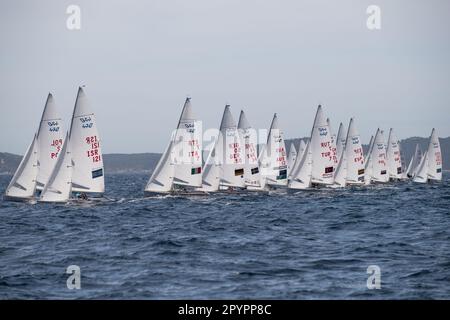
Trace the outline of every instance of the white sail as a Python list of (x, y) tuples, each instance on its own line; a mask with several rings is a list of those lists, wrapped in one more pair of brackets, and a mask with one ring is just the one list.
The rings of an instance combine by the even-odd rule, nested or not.
[(36, 179), (38, 172), (38, 155), (37, 136), (35, 135), (19, 165), (5, 192), (5, 200), (22, 200), (33, 199), (36, 188)]
[(402, 147), (400, 141), (398, 141), (399, 146), (399, 150), (401, 159), (401, 172), (402, 170), (401, 176), (401, 180), (406, 180), (408, 179), (407, 174), (407, 170), (404, 153), (403, 154)]
[(219, 190), (221, 170), (220, 161), (219, 159), (221, 158), (216, 147), (217, 143), (217, 138), (213, 140), (213, 145), (210, 152), (207, 157), (205, 163), (203, 167), (203, 172), (202, 187), (196, 189), (197, 191), (210, 192), (215, 192)]
[(336, 151), (337, 159), (341, 159), (341, 155), (345, 147), (346, 137), (346, 131), (344, 125), (341, 123), (340, 123), (336, 140)]
[(244, 145), (244, 182), (246, 186), (254, 186), (259, 187), (261, 184), (261, 177), (260, 173), (258, 157), (257, 148), (257, 132), (251, 126), (245, 115), (244, 111), (242, 109), (241, 111), (238, 124), (238, 130), (242, 141)]
[(265, 157), (262, 162), (261, 171), (264, 176), (265, 176), (267, 184), (271, 186), (287, 186), (287, 164), (285, 142), (284, 143), (283, 133), (279, 126), (277, 114), (274, 114), (269, 133), (266, 145)]
[(413, 178), (413, 181), (416, 182), (420, 183), (424, 183), (428, 182), (428, 166), (429, 162), (428, 151), (426, 151), (423, 155), (417, 171)]
[(436, 180), (438, 181), (442, 180), (442, 157), (439, 139), (436, 133), (434, 127), (431, 134), (427, 152), (428, 156), (428, 179), (432, 180)]
[(397, 138), (394, 133), (393, 129), (391, 127), (389, 134), (386, 153), (387, 155), (388, 173), (390, 179), (401, 179), (402, 175), (402, 168), (400, 151), (399, 142)]
[(333, 185), (335, 187), (344, 187), (346, 186), (347, 168), (347, 161), (346, 154), (345, 152), (341, 152), (341, 156), (336, 169)]
[(389, 176), (387, 170), (386, 150), (384, 137), (382, 131), (378, 129), (375, 136), (373, 140), (373, 145), (371, 149), (370, 159), (371, 173), (371, 180), (374, 182), (379, 182), (383, 183), (389, 181)]
[(221, 123), (217, 148), (220, 149), (221, 159), (221, 179), (220, 184), (222, 188), (233, 187), (245, 187), (244, 178), (244, 150), (240, 136), (236, 125), (230, 110), (230, 106), (226, 104)]
[(73, 163), (72, 182), (72, 189), (74, 192), (95, 193), (103, 193), (105, 189), (104, 182), (103, 156), (101, 149), (101, 140), (98, 132), (97, 125), (94, 113), (91, 107), (88, 103), (86, 96), (82, 88), (80, 86), (77, 96), (73, 113), (69, 138), (70, 138)]
[(57, 110), (54, 99), (51, 93), (49, 93), (47, 99), (41, 119), (37, 135), (39, 155), (38, 156), (38, 160), (39, 168), (37, 178), (37, 189), (42, 190), (47, 182), (56, 164), (58, 155), (61, 150), (63, 145), (64, 131), (62, 120)]
[(414, 153), (412, 158), (411, 159), (406, 172), (408, 178), (413, 178), (415, 175), (418, 169), (422, 156), (419, 144), (416, 144), (415, 152)]
[(172, 138), (158, 162), (145, 188), (145, 193), (166, 193), (171, 191), (173, 186), (173, 182), (175, 167), (172, 161), (173, 157), (173, 146), (174, 142)]
[(292, 177), (288, 184), (288, 188), (293, 189), (306, 189), (311, 187), (312, 169), (312, 158), (311, 145), (309, 140), (304, 151), (302, 154), (299, 164), (296, 168), (296, 170), (292, 173)]
[(332, 156), (333, 160), (333, 173), (335, 173), (337, 165), (338, 165), (337, 148), (337, 137), (335, 133), (333, 132), (329, 118), (327, 118), (327, 121), (328, 127), (330, 131), (331, 149)]
[(287, 178), (291, 179), (292, 178), (292, 174), (296, 171), (300, 163), (304, 152), (306, 148), (306, 145), (302, 138), (300, 141), (299, 148), (299, 149), (297, 152), (296, 158), (294, 163), (288, 173), (289, 175), (289, 177)]
[(371, 136), (368, 146), (367, 152), (365, 158), (364, 157), (364, 162), (365, 164), (369, 161), (372, 150), (374, 140), (374, 136)]
[(186, 186), (201, 187), (202, 183), (202, 133), (201, 122), (196, 120), (193, 113), (190, 98), (187, 98), (184, 105), (176, 130), (173, 154), (174, 158), (173, 161), (175, 168), (174, 178), (173, 182), (177, 185)]
[(289, 151), (288, 156), (288, 174), (289, 178), (291, 177), (294, 166), (296, 161), (297, 155), (297, 151), (293, 142), (291, 142)]
[(415, 162), (414, 156), (414, 154), (410, 161), (408, 165), (407, 170), (406, 170), (404, 178), (411, 178), (412, 176), (413, 166), (414, 160)]
[(299, 149), (298, 151), (297, 158), (302, 156), (305, 151), (307, 146), (306, 145), (306, 144), (303, 139), (301, 140), (300, 141)]
[(364, 184), (366, 185), (370, 185), (372, 181), (372, 175), (373, 171), (372, 170), (373, 167), (372, 162), (372, 157), (371, 157), (374, 139), (374, 136), (371, 136), (366, 155), (364, 158)]
[(70, 198), (72, 187), (72, 162), (71, 145), (70, 140), (67, 135), (66, 135), (61, 153), (58, 157), (57, 161), (48, 181), (41, 193), (39, 200), (39, 202), (67, 202)]
[(330, 130), (322, 110), (322, 108), (319, 104), (316, 114), (311, 134), (310, 145), (312, 156), (312, 183), (325, 185), (333, 183), (334, 160), (332, 154), (331, 135)]
[(255, 191), (262, 191), (267, 190), (267, 182), (266, 177), (261, 170), (262, 166), (262, 163), (266, 160), (263, 160), (267, 157), (266, 150), (266, 144), (262, 142), (259, 149), (258, 162), (260, 170), (260, 179), (259, 186), (252, 186), (248, 185), (246, 190)]
[(347, 171), (346, 184), (364, 184), (364, 159), (363, 150), (361, 142), (360, 136), (356, 129), (353, 118), (351, 118), (350, 121), (347, 134), (345, 150), (347, 159)]

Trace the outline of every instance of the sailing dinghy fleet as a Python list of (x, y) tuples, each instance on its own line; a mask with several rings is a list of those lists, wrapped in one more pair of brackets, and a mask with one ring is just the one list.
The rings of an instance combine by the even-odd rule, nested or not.
[(5, 193), (5, 200), (19, 201), (36, 200), (40, 202), (63, 203), (69, 201), (72, 197), (86, 199), (88, 195), (92, 197), (100, 197), (105, 191), (103, 168), (103, 159), (99, 134), (94, 113), (89, 103), (82, 87), (79, 87), (68, 133), (64, 132), (63, 122), (51, 93), (48, 96), (37, 132), (28, 148)]
[[(258, 146), (257, 133), (252, 127), (244, 111), (240, 112), (238, 124), (234, 120), (229, 104), (225, 106), (217, 135), (212, 138), (207, 150), (202, 149), (201, 122), (194, 117), (190, 98), (185, 101), (179, 122), (169, 141), (167, 148), (161, 157), (145, 188), (145, 195), (164, 194), (207, 194), (216, 192), (263, 191), (286, 189), (295, 191), (320, 187), (343, 188), (349, 186), (359, 186), (411, 179), (416, 182), (442, 181), (442, 162), (439, 141), (434, 129), (431, 134), (427, 151), (422, 156), (418, 146), (407, 168), (403, 168), (400, 144), (392, 128), (386, 141), (383, 130), (378, 129), (373, 137), (365, 154), (354, 118), (350, 119), (347, 131), (341, 122), (337, 134), (332, 131), (330, 119), (325, 116), (322, 106), (318, 106), (309, 139), (301, 140), (297, 148), (292, 142), (287, 154), (283, 132), (280, 127), (277, 113), (272, 120), (266, 142)], [(206, 150), (205, 162), (202, 157)]]
[[(217, 134), (212, 135), (209, 144), (204, 149), (202, 123), (195, 117), (190, 98), (187, 97), (177, 124), (162, 155), (144, 189), (145, 196), (166, 194), (183, 195), (206, 195), (217, 192), (231, 192), (283, 190), (293, 191), (324, 187), (333, 188), (379, 184), (409, 179), (419, 183), (442, 180), (442, 162), (440, 144), (435, 129), (432, 130), (427, 149), (422, 153), (418, 145), (406, 169), (401, 156), (401, 147), (393, 129), (389, 131), (387, 142), (383, 131), (379, 128), (371, 139), (366, 153), (364, 153), (360, 136), (354, 118), (350, 119), (347, 131), (341, 122), (336, 135), (332, 130), (330, 119), (325, 116), (322, 106), (318, 106), (309, 138), (301, 140), (297, 147), (292, 142), (288, 154), (277, 114), (274, 114), (265, 143), (259, 144), (257, 131), (252, 127), (244, 111), (241, 111), (237, 125), (228, 104), (225, 107)], [(78, 91), (69, 129), (66, 134), (52, 94), (48, 96), (39, 126), (5, 193), (5, 200), (24, 201), (36, 199), (40, 202), (62, 203), (74, 199), (102, 196), (105, 190), (103, 160), (100, 138), (94, 113), (81, 86)]]

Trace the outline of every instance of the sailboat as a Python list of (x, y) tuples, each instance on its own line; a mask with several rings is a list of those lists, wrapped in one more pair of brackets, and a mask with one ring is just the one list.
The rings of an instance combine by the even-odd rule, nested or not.
[(79, 87), (73, 112), (69, 134), (71, 155), (73, 167), (72, 170), (72, 192), (82, 194), (88, 194), (92, 197), (97, 197), (102, 196), (105, 190), (103, 157), (101, 149), (101, 141), (98, 130), (95, 115), (82, 87)]
[(62, 148), (64, 135), (63, 123), (58, 111), (52, 94), (49, 92), (46, 102), (37, 133), (38, 147), (39, 152), (38, 155), (38, 163), (39, 167), (36, 184), (36, 189), (41, 191), (47, 183), (54, 168), (57, 161), (58, 155)]
[(374, 136), (372, 135), (369, 142), (367, 152), (364, 158), (364, 184), (366, 185), (370, 185), (372, 180), (372, 160), (371, 156), (374, 140)]
[(103, 195), (105, 189), (104, 184), (103, 156), (101, 150), (101, 140), (98, 132), (95, 115), (89, 103), (82, 87), (79, 86), (72, 117), (70, 129), (64, 141), (62, 151), (61, 149), (62, 157), (58, 159), (46, 185), (45, 186), (39, 198), (39, 202), (67, 202), (74, 192), (77, 198), (86, 199), (88, 194), (91, 197), (99, 197)]
[(433, 128), (431, 134), (427, 151), (428, 161), (428, 172), (427, 170), (428, 179), (432, 181), (442, 181), (442, 155), (440, 146), (439, 139), (434, 128)]
[[(297, 189), (302, 190), (311, 188), (312, 168), (312, 157), (311, 146), (310, 141), (308, 141), (303, 152), (301, 152), (301, 156), (297, 157), (298, 165), (294, 165), (294, 170), (288, 184), (288, 189)], [(300, 150), (303, 148), (300, 146)]]
[(321, 105), (319, 105), (315, 117), (310, 140), (310, 146), (312, 157), (312, 164), (311, 183), (315, 185), (329, 185), (333, 184), (335, 159), (333, 157), (331, 137), (330, 129), (326, 119), (323, 113)]
[(232, 190), (236, 188), (245, 188), (244, 171), (244, 148), (235, 122), (230, 110), (230, 105), (226, 105), (224, 111), (219, 131), (219, 137), (216, 149), (219, 154), (221, 172), (219, 189), (224, 190)]
[(415, 152), (414, 153), (409, 163), (407, 168), (406, 173), (407, 178), (413, 178), (417, 172), (419, 165), (421, 161), (422, 155), (419, 145), (420, 144), (416, 144)]
[(63, 141), (63, 136), (62, 121), (58, 114), (54, 100), (53, 95), (49, 92), (38, 129), (33, 139), (13, 177), (6, 191), (5, 199), (16, 201), (33, 199), (36, 190), (42, 190), (48, 180), (57, 160), (58, 155), (62, 147)]
[(238, 129), (241, 139), (241, 140), (244, 145), (244, 183), (246, 187), (261, 187), (261, 176), (259, 168), (258, 154), (257, 149), (257, 132), (251, 126), (243, 110), (241, 111), (238, 123)]
[(185, 192), (193, 194), (196, 189), (202, 186), (202, 140), (201, 123), (195, 119), (189, 97), (185, 101), (182, 112), (175, 131), (172, 136), (168, 145), (152, 174), (144, 190), (145, 195), (149, 195), (161, 193), (177, 193)]
[(210, 151), (207, 157), (203, 167), (202, 181), (202, 185), (200, 188), (196, 188), (196, 191), (208, 193), (211, 192), (215, 192), (219, 191), (221, 169), (220, 164), (220, 160), (217, 153), (217, 137), (214, 137)]
[(392, 180), (400, 180), (402, 176), (402, 166), (401, 159), (399, 142), (392, 128), (391, 127), (389, 135), (386, 152), (387, 158), (388, 170), (389, 178)]
[(347, 169), (346, 184), (351, 185), (360, 185), (364, 183), (364, 159), (363, 150), (361, 142), (360, 136), (356, 129), (353, 118), (351, 117), (347, 133), (345, 151), (347, 159)]
[(261, 171), (266, 180), (267, 186), (272, 188), (281, 187), (286, 187), (288, 182), (287, 175), (287, 164), (285, 143), (282, 130), (279, 128), (279, 124), (276, 112), (272, 120), (263, 157), (261, 161)]
[(346, 138), (346, 132), (343, 123), (340, 123), (336, 140), (336, 155), (338, 162), (334, 175), (334, 179), (332, 187), (336, 188), (339, 187), (346, 187), (347, 166), (347, 162), (346, 153), (344, 152), (345, 148)]
[(65, 203), (70, 199), (72, 188), (72, 176), (73, 170), (72, 162), (71, 145), (68, 133), (64, 141), (63, 147), (51, 175), (50, 175), (49, 179), (41, 193), (39, 198), (39, 202), (58, 203)]
[(249, 185), (245, 188), (249, 191), (257, 191), (261, 192), (261, 191), (265, 192), (269, 191), (269, 188), (267, 184), (267, 180), (266, 177), (262, 171), (262, 162), (267, 158), (266, 147), (266, 143), (263, 143), (259, 145), (258, 159), (258, 163), (260, 170), (260, 178), (259, 185), (257, 186), (253, 186)]
[(337, 148), (337, 137), (335, 133), (333, 131), (331, 125), (330, 119), (328, 118), (327, 117), (327, 122), (329, 130), (330, 130), (331, 148), (331, 153), (333, 160), (333, 173), (335, 173), (337, 165), (338, 165)]
[(417, 171), (414, 176), (413, 178), (413, 182), (423, 183), (427, 183), (428, 181), (428, 170), (429, 162), (428, 151), (426, 151), (423, 155), (418, 167)]
[(389, 176), (387, 172), (387, 168), (386, 153), (385, 143), (383, 133), (380, 129), (377, 129), (369, 155), (369, 159), (366, 163), (365, 170), (370, 172), (370, 182), (380, 183), (384, 183), (389, 181)]
[[(417, 168), (417, 170), (413, 171), (413, 182), (426, 183), (429, 181), (442, 181), (442, 157), (439, 139), (434, 128), (433, 128), (430, 136), (428, 145), (427, 149), (423, 155)], [(418, 149), (416, 146), (416, 154)]]
[(297, 151), (293, 142), (291, 142), (289, 150), (287, 162), (289, 164), (287, 165), (288, 171), (288, 178), (290, 178), (296, 161), (297, 155)]
[(339, 159), (338, 164), (336, 168), (334, 179), (332, 187), (336, 188), (340, 187), (342, 188), (346, 186), (347, 168), (347, 161), (346, 152), (341, 152), (341, 155)]
[(292, 177), (293, 172), (295, 172), (296, 171), (298, 167), (304, 152), (306, 148), (306, 144), (302, 138), (300, 141), (299, 148), (297, 152), (297, 153), (294, 164), (292, 166), (288, 171), (288, 179), (291, 179)]
[(14, 201), (28, 201), (34, 198), (36, 187), (36, 179), (38, 172), (38, 155), (37, 136), (35, 135), (17, 169), (6, 190), (4, 198), (5, 200)]

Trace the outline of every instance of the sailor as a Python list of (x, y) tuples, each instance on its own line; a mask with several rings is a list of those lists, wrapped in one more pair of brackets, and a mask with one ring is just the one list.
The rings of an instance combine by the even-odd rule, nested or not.
[(88, 200), (88, 197), (86, 193), (83, 192), (79, 194), (78, 198), (84, 200)]

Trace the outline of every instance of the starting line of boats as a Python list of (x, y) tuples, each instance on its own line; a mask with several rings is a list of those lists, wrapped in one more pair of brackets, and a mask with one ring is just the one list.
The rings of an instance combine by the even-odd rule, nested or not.
[[(418, 145), (407, 167), (403, 165), (400, 142), (391, 128), (386, 144), (383, 130), (378, 129), (370, 141), (368, 151), (364, 154), (360, 136), (356, 128), (354, 119), (350, 119), (347, 131), (341, 122), (336, 136), (332, 131), (330, 121), (324, 114), (323, 109), (319, 104), (309, 139), (301, 140), (297, 148), (292, 142), (287, 155), (284, 137), (276, 113), (273, 118), (265, 144), (258, 144), (258, 135), (242, 110), (237, 125), (227, 104), (225, 108), (217, 135), (212, 135), (208, 147), (203, 149), (203, 135), (201, 123), (194, 115), (190, 99), (187, 97), (177, 126), (170, 138), (167, 146), (144, 189), (145, 195), (170, 194), (205, 195), (215, 192), (228, 191), (267, 191), (273, 189), (303, 190), (318, 187), (342, 188), (351, 185), (364, 185), (411, 179), (415, 182), (442, 181), (442, 162), (440, 144), (434, 128), (431, 133), (427, 150), (422, 154)], [(68, 202), (72, 197), (84, 199), (102, 196), (105, 190), (103, 158), (101, 150), (101, 140), (98, 132), (94, 113), (81, 86), (77, 95), (69, 131), (64, 135), (62, 119), (59, 115), (52, 94), (48, 96), (38, 130), (6, 190), (4, 199), (19, 201), (36, 199), (40, 202)]]

